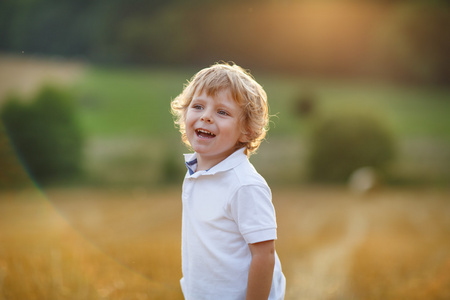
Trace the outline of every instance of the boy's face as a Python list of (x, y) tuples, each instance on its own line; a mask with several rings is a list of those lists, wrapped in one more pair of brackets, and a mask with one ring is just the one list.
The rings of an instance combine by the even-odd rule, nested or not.
[(199, 158), (199, 163), (201, 162), (209, 168), (220, 162), (235, 151), (235, 147), (238, 141), (244, 141), (244, 136), (241, 132), (239, 118), (241, 111), (239, 106), (232, 97), (228, 89), (221, 91), (214, 96), (210, 96), (205, 92), (196, 92), (186, 112), (185, 125), (187, 139)]

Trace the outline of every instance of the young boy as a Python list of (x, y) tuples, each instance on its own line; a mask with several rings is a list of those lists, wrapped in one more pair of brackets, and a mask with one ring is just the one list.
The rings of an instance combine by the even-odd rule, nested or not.
[(183, 204), (182, 225), (182, 272), (181, 287), (186, 300), (217, 300), (284, 299), (285, 289), (285, 280), (275, 248), (274, 241), (277, 237), (275, 212), (271, 200), (271, 192), (266, 182), (257, 172), (247, 158), (256, 151), (267, 130), (268, 120), (268, 109), (266, 93), (250, 74), (237, 65), (231, 64), (216, 64), (198, 72), (184, 89), (182, 93), (172, 101), (171, 106), (184, 142), (196, 152), (185, 156), (187, 171), (183, 184), (182, 200)]

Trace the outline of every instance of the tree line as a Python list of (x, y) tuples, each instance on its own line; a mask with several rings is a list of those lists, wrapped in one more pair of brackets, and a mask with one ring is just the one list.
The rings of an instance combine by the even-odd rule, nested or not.
[(0, 51), (6, 52), (77, 57), (100, 63), (203, 65), (219, 60), (232, 60), (249, 68), (313, 75), (342, 76), (386, 78), (403, 82), (446, 85), (450, 82), (450, 42), (447, 33), (450, 28), (450, 11), (448, 1), (390, 1), (384, 0), (298, 1), (252, 0), (240, 1), (196, 0), (192, 1), (168, 0), (18, 0), (0, 2)]

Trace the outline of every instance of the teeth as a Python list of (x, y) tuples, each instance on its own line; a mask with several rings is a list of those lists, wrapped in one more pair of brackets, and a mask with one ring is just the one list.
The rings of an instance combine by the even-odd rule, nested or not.
[(212, 134), (210, 132), (205, 130), (200, 129), (197, 131), (203, 133), (208, 134)]
[(216, 136), (214, 134), (206, 130), (201, 129), (197, 129), (197, 132), (199, 133), (208, 134), (206, 135)]

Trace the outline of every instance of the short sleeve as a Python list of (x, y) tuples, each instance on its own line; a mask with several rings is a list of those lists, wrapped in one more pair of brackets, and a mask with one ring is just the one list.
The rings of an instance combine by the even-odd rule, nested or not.
[(239, 230), (247, 243), (250, 244), (271, 240), (275, 240), (277, 237), (277, 229), (275, 211), (271, 199), (271, 193), (268, 187), (256, 185), (248, 185), (240, 188), (234, 196), (231, 202), (231, 214), (238, 226)]

